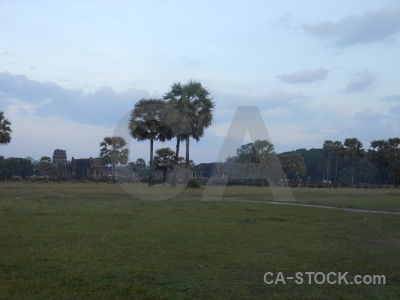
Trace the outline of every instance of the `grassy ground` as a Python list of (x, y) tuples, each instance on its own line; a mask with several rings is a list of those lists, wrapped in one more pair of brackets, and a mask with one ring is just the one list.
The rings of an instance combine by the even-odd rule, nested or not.
[[(233, 201), (239, 199), (274, 201), (268, 188), (230, 187), (222, 191), (225, 201), (217, 201), (223, 187), (213, 187), (207, 191), (214, 201), (200, 201), (204, 189), (171, 191), (168, 187), (161, 186), (151, 189), (141, 185), (122, 188), (118, 185), (77, 183), (49, 184), (14, 183), (0, 185), (0, 299), (42, 298), (80, 299), (85, 298), (192, 299), (292, 299), (297, 298), (320, 299), (398, 299), (400, 295), (400, 216), (362, 213), (307, 207), (278, 206), (265, 203), (246, 203)], [(400, 192), (395, 190), (315, 189), (292, 189), (296, 202), (388, 211), (400, 211)], [(297, 272), (349, 272), (348, 279), (355, 275), (386, 275), (387, 285), (299, 284), (287, 279), (286, 284), (264, 284), (263, 277), (266, 272), (282, 272), (286, 276), (293, 276)]]

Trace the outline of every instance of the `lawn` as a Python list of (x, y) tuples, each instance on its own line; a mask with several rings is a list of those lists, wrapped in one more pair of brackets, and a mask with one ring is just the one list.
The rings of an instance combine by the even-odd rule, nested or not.
[[(339, 299), (398, 299), (400, 295), (400, 216), (270, 204), (266, 202), (277, 200), (268, 188), (240, 187), (215, 187), (185, 190), (159, 186), (152, 188), (140, 185), (121, 186), (117, 184), (65, 183), (0, 183), (0, 299), (42, 298), (73, 299), (105, 299), (126, 298), (149, 299)], [(329, 206), (400, 212), (400, 191), (396, 189), (382, 190), (347, 189), (315, 189), (293, 188), (293, 203), (312, 203)], [(292, 280), (277, 284), (266, 284), (263, 277), (266, 272), (281, 273), (285, 276), (294, 276), (296, 272), (348, 272), (347, 279), (351, 280), (354, 275), (386, 275), (386, 285), (359, 284), (297, 284)], [(261, 202), (241, 202), (237, 200), (256, 200)]]

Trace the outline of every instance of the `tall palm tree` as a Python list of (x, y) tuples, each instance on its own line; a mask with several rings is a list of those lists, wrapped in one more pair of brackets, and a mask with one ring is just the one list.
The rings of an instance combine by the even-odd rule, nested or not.
[(392, 179), (397, 183), (395, 184), (400, 184), (400, 138), (390, 138), (389, 140), (388, 138), (389, 148), (389, 155), (391, 163), (390, 162), (391, 168), (391, 173), (390, 175)]
[(10, 128), (11, 123), (6, 117), (5, 119), (4, 113), (0, 111), (0, 144), (7, 144), (11, 142), (11, 131), (12, 133), (11, 126)]
[(123, 137), (117, 136), (106, 136), (100, 144), (101, 149), (100, 152), (100, 156), (104, 164), (112, 164), (112, 175), (115, 179), (115, 164), (126, 164), (128, 161), (128, 148), (126, 148), (127, 143)]
[(163, 121), (165, 112), (169, 110), (165, 109), (166, 105), (161, 99), (140, 99), (135, 105), (131, 113), (131, 117), (129, 123), (129, 128), (131, 136), (139, 141), (150, 140), (150, 163), (149, 182), (149, 186), (153, 186), (153, 146), (154, 140), (164, 141), (172, 139), (174, 135), (173, 129)]
[(370, 142), (370, 146), (372, 148), (368, 150), (369, 156), (369, 160), (378, 168), (379, 172), (379, 183), (382, 183), (382, 177), (383, 169), (387, 167), (389, 165), (389, 161), (390, 159), (388, 154), (389, 152), (389, 148), (390, 144), (385, 140), (374, 140)]
[(334, 142), (330, 140), (325, 140), (323, 146), (323, 150), (327, 158), (327, 180), (331, 180), (331, 156), (334, 152)]
[[(177, 165), (179, 154), (180, 141), (185, 139), (186, 143), (186, 161), (185, 182), (187, 183), (189, 178), (190, 146), (190, 136), (198, 142), (204, 134), (205, 129), (211, 125), (213, 117), (212, 112), (214, 108), (214, 104), (208, 90), (202, 86), (200, 82), (190, 80), (189, 82), (183, 85), (180, 83), (174, 83), (171, 87), (170, 91), (164, 95), (164, 100), (175, 109), (179, 112), (179, 117), (185, 128), (190, 128), (192, 132), (186, 132), (176, 136), (177, 140), (175, 155), (175, 166)], [(174, 172), (172, 185), (176, 185), (176, 172)]]
[(354, 159), (357, 157), (364, 157), (365, 153), (362, 142), (360, 141), (356, 138), (346, 138), (343, 144), (343, 151), (342, 155), (346, 158), (350, 159), (351, 169), (351, 181), (353, 185), (354, 183)]
[(337, 182), (338, 172), (338, 163), (339, 157), (341, 154), (343, 150), (343, 146), (342, 142), (338, 141), (335, 141), (333, 144), (333, 153), (334, 153), (336, 157), (335, 162), (335, 183)]

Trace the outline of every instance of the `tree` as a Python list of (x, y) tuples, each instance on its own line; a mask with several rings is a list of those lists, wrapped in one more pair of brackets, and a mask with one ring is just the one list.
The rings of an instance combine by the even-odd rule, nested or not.
[(257, 140), (254, 142), (255, 162), (260, 164), (264, 167), (270, 165), (272, 161), (272, 156), (276, 154), (274, 150), (274, 145), (267, 140)]
[(124, 170), (124, 174), (127, 176), (131, 176), (132, 180), (134, 178), (134, 174), (137, 170), (135, 162), (130, 162), (125, 166)]
[(288, 154), (285, 154), (280, 156), (280, 161), (284, 172), (286, 176), (290, 173), (295, 177), (297, 181), (300, 180), (300, 176), (302, 176), (306, 175), (307, 171), (305, 163), (303, 158), (300, 154), (296, 153), (292, 153)]
[(350, 159), (351, 173), (351, 183), (354, 184), (354, 160), (356, 157), (360, 157), (360, 158), (364, 157), (365, 153), (362, 142), (360, 141), (356, 138), (346, 138), (343, 144), (343, 150), (342, 154), (346, 159)]
[(1, 110), (0, 113), (0, 144), (7, 144), (11, 142), (11, 131), (12, 133), (11, 126), (10, 128), (11, 122), (7, 119), (6, 119), (3, 112)]
[[(190, 128), (192, 132), (188, 132), (176, 136), (177, 140), (174, 166), (178, 164), (180, 141), (184, 138), (186, 142), (186, 159), (185, 182), (186, 184), (189, 179), (189, 164), (190, 160), (189, 149), (190, 136), (198, 142), (204, 134), (205, 129), (211, 125), (213, 117), (212, 112), (214, 108), (214, 103), (207, 89), (202, 86), (200, 82), (190, 80), (189, 82), (183, 85), (180, 83), (174, 83), (171, 87), (170, 91), (164, 95), (164, 101), (170, 105), (179, 112), (179, 117), (186, 128)], [(174, 172), (172, 183), (172, 185), (176, 185), (176, 172)]]
[(391, 169), (390, 176), (396, 183), (396, 184), (400, 184), (400, 138), (390, 138), (389, 140), (388, 138), (389, 149), (389, 153), (390, 165)]
[(142, 158), (138, 158), (135, 163), (136, 166), (138, 170), (140, 170), (146, 167), (146, 163), (144, 159)]
[(54, 173), (57, 173), (57, 167), (51, 163), (51, 158), (47, 156), (43, 156), (39, 161), (39, 170), (41, 174), (45, 176), (46, 179), (48, 177), (46, 176), (54, 175)]
[(117, 136), (106, 136), (100, 144), (101, 149), (100, 150), (100, 157), (105, 165), (112, 164), (112, 177), (115, 178), (115, 164), (126, 164), (128, 160), (128, 148), (126, 148), (127, 143), (123, 137)]
[(331, 180), (331, 157), (335, 150), (334, 147), (334, 142), (330, 140), (326, 140), (325, 142), (324, 140), (323, 149), (324, 153), (327, 159), (327, 165), (326, 176), (327, 180)]
[(174, 135), (174, 130), (163, 121), (165, 112), (166, 114), (165, 104), (162, 100), (156, 99), (142, 99), (136, 103), (134, 108), (131, 113), (131, 117), (129, 123), (129, 128), (131, 136), (139, 141), (150, 140), (150, 163), (149, 186), (152, 186), (153, 182), (153, 146), (154, 140), (163, 141), (172, 139)]
[(333, 155), (334, 153), (336, 157), (335, 166), (335, 183), (337, 182), (338, 176), (338, 167), (339, 157), (341, 154), (343, 150), (343, 144), (339, 141), (335, 141), (333, 144)]
[(272, 156), (275, 155), (274, 149), (274, 145), (267, 140), (257, 140), (253, 143), (250, 143), (243, 145), (236, 150), (237, 156), (236, 162), (242, 164), (240, 168), (245, 174), (245, 178), (248, 178), (248, 174), (251, 173), (253, 178), (257, 177), (260, 178), (266, 178), (264, 171), (266, 167), (271, 165), (272, 160)]
[(157, 170), (161, 170), (163, 174), (163, 184), (167, 183), (166, 182), (166, 177), (167, 171), (173, 167), (174, 158), (175, 156), (175, 152), (169, 148), (167, 147), (168, 148), (163, 148), (156, 150), (156, 155), (154, 158), (154, 166)]
[(33, 166), (32, 161), (28, 159), (11, 157), (10, 158), (4, 159), (4, 157), (0, 156), (0, 178), (5, 177), (19, 176), (25, 178), (25, 177), (33, 175)]
[(370, 142), (370, 146), (372, 148), (368, 150), (369, 156), (368, 156), (370, 161), (378, 168), (379, 174), (379, 183), (382, 183), (383, 169), (385, 169), (389, 164), (389, 150), (390, 144), (385, 140), (374, 140)]

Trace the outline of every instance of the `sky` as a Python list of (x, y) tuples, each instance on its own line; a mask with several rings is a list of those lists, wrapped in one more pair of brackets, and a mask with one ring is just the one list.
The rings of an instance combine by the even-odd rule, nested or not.
[[(278, 153), (303, 148), (321, 148), (325, 140), (342, 141), (346, 138), (357, 137), (368, 150), (371, 140), (400, 137), (400, 2), (387, 0), (311, 1), (282, 0), (278, 1), (195, 0), (191, 1), (166, 0), (130, 1), (54, 1), (0, 0), (0, 109), (12, 124), (12, 143), (0, 146), (0, 155), (7, 157), (31, 157), (38, 160), (43, 156), (52, 156), (54, 149), (66, 149), (68, 159), (98, 157), (102, 139), (113, 134), (125, 122), (136, 102), (143, 98), (161, 98), (175, 82), (199, 81), (210, 93), (215, 104), (212, 124), (199, 142), (191, 141), (191, 158), (196, 164), (221, 160), (221, 153), (234, 156), (236, 148), (227, 152), (222, 149), (228, 135), (241, 119), (233, 117), (250, 107), (264, 120), (260, 132), (254, 133), (249, 125), (252, 115), (243, 114), (244, 124), (250, 130), (234, 137), (244, 143), (260, 139), (270, 139)], [(149, 143), (130, 139), (130, 160), (149, 159)], [(175, 140), (167, 143), (155, 143), (155, 149), (169, 147), (175, 150)]]

